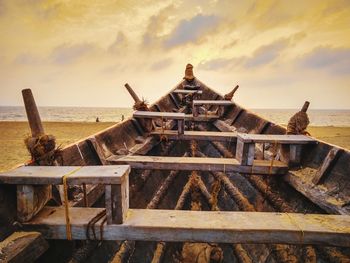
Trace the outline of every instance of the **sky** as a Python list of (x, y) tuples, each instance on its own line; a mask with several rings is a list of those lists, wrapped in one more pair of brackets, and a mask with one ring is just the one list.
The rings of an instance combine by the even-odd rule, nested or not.
[(300, 108), (305, 100), (311, 101), (310, 109), (350, 109), (350, 0), (299, 0), (289, 1), (263, 0), (259, 1), (213, 0), (154, 1), (118, 0), (0, 0), (0, 105), (22, 105), (21, 89), (31, 88), (39, 106), (68, 106), (131, 107), (133, 102), (123, 85), (128, 82), (139, 96), (152, 103), (181, 81), (187, 63), (193, 64), (196, 77), (218, 92), (225, 94), (238, 84), (240, 87), (233, 100), (248, 108)]

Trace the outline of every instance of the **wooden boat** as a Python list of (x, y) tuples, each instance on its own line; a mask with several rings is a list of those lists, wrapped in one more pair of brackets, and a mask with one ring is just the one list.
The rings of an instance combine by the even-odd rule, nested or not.
[[(233, 102), (225, 100), (221, 95), (198, 80), (200, 97), (191, 109), (182, 100), (190, 91), (183, 91), (181, 83), (149, 107), (149, 111), (136, 111), (134, 116), (105, 130), (65, 147), (53, 167), (37, 166), (24, 166), (0, 175), (0, 239), (0, 260), (7, 261), (10, 253), (14, 262), (33, 262), (39, 258), (39, 262), (137, 262), (350, 262), (350, 189), (349, 185), (350, 163), (350, 151), (303, 135), (287, 136), (285, 128), (269, 121)], [(55, 184), (83, 185), (84, 192), (69, 193), (69, 205), (61, 206), (51, 200), (51, 195), (35, 199), (34, 191)], [(198, 112), (199, 105), (204, 105), (215, 114)], [(128, 85), (128, 90), (137, 102), (137, 96)], [(19, 223), (19, 212), (23, 219)]]

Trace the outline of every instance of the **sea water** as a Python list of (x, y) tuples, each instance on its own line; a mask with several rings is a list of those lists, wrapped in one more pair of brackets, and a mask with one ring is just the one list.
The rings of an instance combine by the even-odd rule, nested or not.
[[(39, 111), (41, 116), (42, 121), (73, 122), (95, 122), (97, 117), (102, 122), (118, 122), (125, 118), (131, 117), (133, 110), (130, 108), (117, 108), (83, 107), (39, 107)], [(350, 110), (319, 110), (309, 109), (308, 113), (311, 125), (314, 126), (325, 126), (350, 127)], [(295, 109), (252, 109), (251, 111), (272, 122), (283, 125), (287, 124), (290, 117), (299, 110)], [(0, 106), (0, 121), (27, 121), (26, 115), (24, 107), (10, 106)]]

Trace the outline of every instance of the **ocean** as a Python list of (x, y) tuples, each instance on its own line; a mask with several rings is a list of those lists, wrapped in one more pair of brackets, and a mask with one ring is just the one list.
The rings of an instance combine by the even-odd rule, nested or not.
[[(133, 110), (130, 108), (116, 108), (72, 107), (39, 107), (39, 111), (41, 116), (42, 121), (59, 122), (95, 122), (97, 117), (98, 117), (101, 122), (116, 122), (121, 121), (123, 117), (127, 118), (132, 115)], [(308, 112), (311, 126), (325, 126), (350, 127), (350, 110), (317, 110), (309, 109)], [(253, 109), (252, 111), (261, 116), (277, 124), (286, 125), (289, 119), (298, 110), (294, 109)], [(27, 119), (24, 107), (16, 106), (0, 106), (0, 121), (26, 121)]]

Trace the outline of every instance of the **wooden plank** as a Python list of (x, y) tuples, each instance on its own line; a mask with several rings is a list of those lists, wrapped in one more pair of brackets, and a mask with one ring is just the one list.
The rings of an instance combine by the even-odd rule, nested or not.
[(49, 246), (47, 242), (40, 233), (36, 232), (14, 232), (14, 233), (4, 240), (5, 241), (0, 242), (0, 262), (23, 263), (29, 263), (34, 262), (47, 250)]
[(127, 212), (129, 208), (129, 181), (127, 176), (123, 183), (118, 185), (105, 185), (105, 199), (107, 219), (107, 224), (122, 224), (126, 217)]
[(280, 144), (302, 144), (317, 143), (317, 140), (314, 139), (310, 137), (303, 135), (286, 135), (264, 134), (254, 134), (238, 133), (237, 136), (247, 143), (251, 142), (260, 143), (272, 143), (276, 142)]
[(180, 89), (176, 89), (172, 91), (172, 93), (183, 94), (191, 94), (195, 93), (197, 94), (201, 94), (204, 92), (201, 90), (190, 90)]
[(191, 131), (185, 131), (183, 135), (179, 135), (177, 131), (171, 130), (165, 130), (163, 131), (157, 131), (151, 132), (151, 135), (159, 137), (160, 136), (166, 136), (168, 140), (189, 140), (210, 141), (232, 142), (236, 142), (237, 138), (236, 133), (234, 132), (223, 132)]
[(153, 119), (157, 118), (172, 119), (183, 119), (185, 118), (185, 114), (176, 112), (177, 113), (171, 112), (161, 112), (143, 111), (136, 111), (133, 113), (133, 117), (136, 118), (148, 118)]
[(185, 120), (188, 121), (213, 121), (219, 118), (221, 117), (215, 114), (199, 114), (196, 116), (191, 115), (193, 114), (185, 114)]
[(344, 206), (347, 201), (337, 198), (328, 194), (328, 189), (314, 184), (309, 179), (309, 181), (303, 176), (301, 171), (290, 171), (285, 175), (283, 176), (284, 180), (288, 183), (299, 192), (323, 209), (329, 213), (338, 214), (350, 215), (350, 209)]
[(239, 138), (237, 141), (236, 152), (236, 158), (241, 165), (252, 165), (254, 162), (255, 148), (255, 144), (253, 143), (246, 143)]
[(342, 151), (342, 149), (333, 147), (328, 153), (325, 159), (322, 164), (317, 171), (312, 181), (316, 185), (320, 183), (323, 179), (330, 171), (334, 165), (339, 156)]
[(193, 100), (193, 104), (194, 106), (205, 105), (212, 105), (227, 106), (235, 104), (231, 101), (227, 100)]
[(222, 132), (237, 132), (235, 127), (234, 127), (230, 125), (226, 122), (221, 120), (217, 120), (213, 122), (214, 126), (219, 130)]
[[(180, 242), (251, 243), (315, 244), (337, 246), (350, 247), (350, 217), (342, 215), (304, 214), (263, 212), (237, 212), (203, 211), (135, 209), (129, 209), (127, 216), (123, 224), (107, 225), (103, 226), (103, 240), (130, 240)], [(30, 222), (25, 224), (25, 228), (39, 231), (48, 239), (66, 239), (64, 212), (62, 208), (54, 208), (46, 207), (40, 214)], [(98, 208), (70, 208), (73, 239), (86, 239), (86, 224), (102, 209)], [(98, 237), (100, 236), (100, 230), (101, 220), (95, 224), (95, 230)]]
[(86, 140), (91, 146), (95, 152), (100, 162), (100, 164), (105, 165), (107, 164), (105, 153), (103, 149), (98, 142), (95, 137), (95, 136), (91, 137), (86, 139)]
[(14, 170), (6, 172), (0, 174), (0, 183), (7, 184), (16, 184), (39, 185), (47, 185), (51, 184), (58, 185), (63, 184), (62, 176), (71, 173), (66, 180), (69, 185), (88, 184), (120, 184), (124, 178), (130, 172), (130, 167), (126, 166), (86, 166), (80, 168), (76, 166), (23, 166)]
[[(238, 161), (232, 158), (211, 158), (189, 157), (174, 157), (152, 156), (137, 156), (126, 156), (121, 158), (115, 159), (110, 158), (109, 161), (116, 164), (129, 164), (132, 168), (141, 169), (177, 170), (182, 170), (191, 171), (195, 170), (202, 171), (218, 171), (235, 172), (249, 174), (269, 174), (270, 166), (271, 162), (263, 160), (254, 160), (253, 166), (248, 166), (240, 165)], [(283, 163), (279, 161), (275, 161), (272, 170), (271, 174), (284, 174), (288, 171), (288, 167)]]

